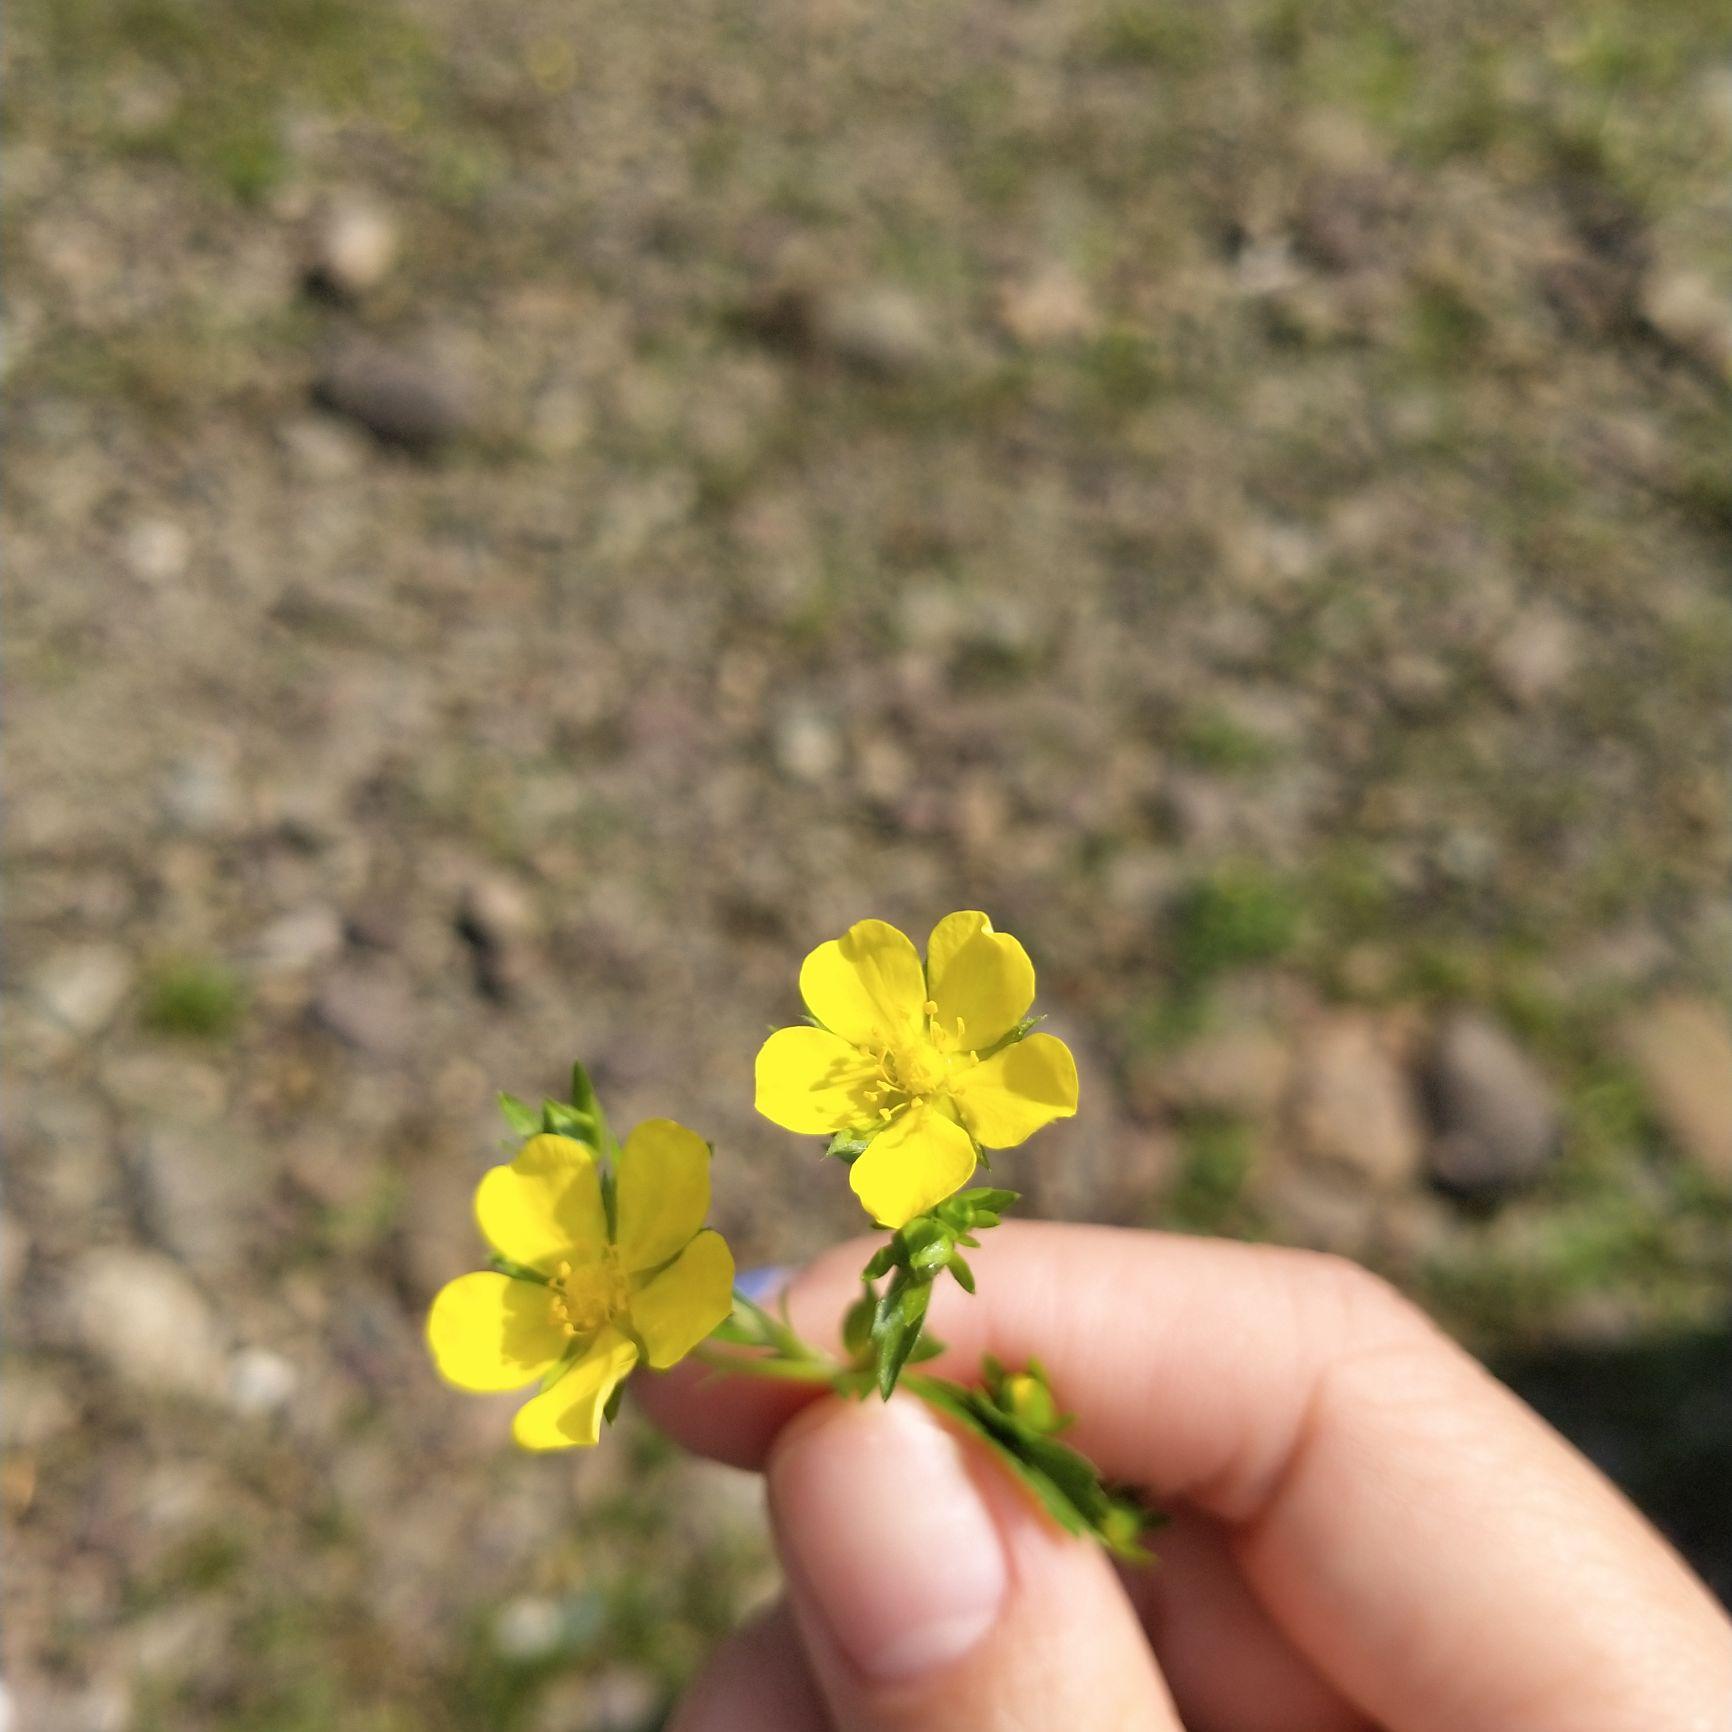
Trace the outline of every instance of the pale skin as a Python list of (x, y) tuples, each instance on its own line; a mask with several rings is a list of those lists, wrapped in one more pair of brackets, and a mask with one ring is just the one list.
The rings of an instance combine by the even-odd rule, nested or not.
[[(717, 1651), (677, 1709), (670, 1732), (1357, 1732), (1727, 1732), (1732, 1726), (1732, 1622), (1672, 1550), (1592, 1466), (1391, 1289), (1353, 1265), (1315, 1254), (1091, 1227), (1014, 1223), (993, 1232), (975, 1258), (979, 1296), (947, 1292), (933, 1305), (932, 1328), (949, 1350), (931, 1369), (965, 1377), (987, 1351), (1009, 1364), (1040, 1358), (1077, 1426), (1067, 1436), (1113, 1477), (1142, 1486), (1175, 1519), (1155, 1537), (1158, 1567), (1119, 1570), (1092, 1544), (1062, 1536), (993, 1462), (935, 1426), (912, 1398), (850, 1404), (791, 1385), (708, 1373), (692, 1363), (644, 1383), (643, 1402), (660, 1425), (693, 1450), (764, 1473), (788, 1597)], [(842, 1245), (794, 1280), (789, 1308), (802, 1334), (830, 1341), (871, 1245)]]

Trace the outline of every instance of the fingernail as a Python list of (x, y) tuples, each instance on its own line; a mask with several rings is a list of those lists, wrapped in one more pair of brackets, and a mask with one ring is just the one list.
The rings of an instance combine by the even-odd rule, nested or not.
[(735, 1288), (754, 1303), (766, 1304), (772, 1301), (787, 1287), (795, 1272), (794, 1267), (782, 1265), (766, 1265), (738, 1272), (735, 1278)]
[(966, 1469), (960, 1445), (916, 1401), (899, 1399), (887, 1405), (871, 1399), (830, 1409), (786, 1433), (769, 1464), (770, 1501), (779, 1540), (796, 1592), (819, 1612), (843, 1653), (867, 1676), (886, 1681), (905, 1680), (960, 1658), (991, 1628), (1005, 1597), (1009, 1572), (997, 1528)]

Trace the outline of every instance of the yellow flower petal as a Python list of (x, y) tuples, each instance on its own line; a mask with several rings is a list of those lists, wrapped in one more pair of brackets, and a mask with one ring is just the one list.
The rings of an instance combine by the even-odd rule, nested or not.
[(802, 1026), (779, 1030), (768, 1039), (757, 1055), (755, 1074), (757, 1111), (784, 1128), (802, 1134), (832, 1134), (875, 1119), (875, 1108), (864, 1092), (876, 1068), (859, 1050), (828, 1030)]
[(1001, 1039), (1025, 1016), (1035, 996), (1035, 973), (1025, 950), (1013, 936), (994, 932), (987, 916), (977, 910), (950, 914), (935, 927), (929, 940), (927, 956), (928, 991), (937, 1007), (935, 1023), (952, 1037), (960, 1030), (960, 1046), (969, 1051), (985, 1050)]
[(519, 1445), (532, 1451), (594, 1445), (599, 1440), (603, 1411), (615, 1387), (627, 1376), (637, 1361), (637, 1347), (612, 1327), (603, 1329), (580, 1357), (549, 1388), (534, 1397), (516, 1412), (512, 1436)]
[(966, 1184), (976, 1165), (976, 1152), (968, 1133), (947, 1116), (923, 1104), (916, 1104), (879, 1134), (850, 1168), (850, 1185), (876, 1222), (893, 1229), (935, 1206)]
[(607, 1240), (605, 1213), (594, 1155), (586, 1146), (568, 1137), (545, 1134), (527, 1140), (511, 1164), (494, 1167), (483, 1177), (475, 1196), (475, 1215), (482, 1234), (500, 1256), (536, 1269), (549, 1269), (563, 1257), (575, 1262), (600, 1255)]
[(695, 1133), (671, 1120), (655, 1119), (639, 1124), (627, 1137), (617, 1164), (616, 1241), (623, 1267), (631, 1273), (654, 1269), (676, 1255), (702, 1227), (710, 1206), (710, 1147)]
[(568, 1341), (552, 1317), (550, 1294), (543, 1286), (492, 1272), (476, 1272), (451, 1281), (434, 1297), (425, 1333), (438, 1370), (449, 1382), (471, 1391), (490, 1392), (519, 1388), (544, 1374), (564, 1353)]
[(1033, 1034), (961, 1074), (952, 1082), (952, 1093), (965, 1123), (982, 1146), (995, 1149), (1015, 1146), (1051, 1121), (1074, 1114), (1078, 1097), (1077, 1073), (1072, 1055), (1064, 1043), (1051, 1035)]
[(800, 972), (800, 991), (809, 1011), (827, 1028), (855, 1046), (876, 1050), (914, 1040), (922, 1031), (925, 984), (920, 959), (908, 937), (882, 921), (868, 920), (855, 923), (841, 939), (820, 945), (807, 956)]
[(699, 1233), (677, 1259), (631, 1298), (630, 1317), (652, 1367), (661, 1370), (677, 1362), (710, 1334), (731, 1312), (734, 1271), (733, 1257), (721, 1235), (711, 1230)]

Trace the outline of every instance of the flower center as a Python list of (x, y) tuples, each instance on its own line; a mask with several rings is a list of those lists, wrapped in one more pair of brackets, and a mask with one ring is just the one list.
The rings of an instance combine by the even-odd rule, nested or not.
[(949, 1057), (928, 1044), (887, 1052), (884, 1064), (890, 1078), (903, 1092), (916, 1097), (924, 1097), (940, 1092), (947, 1084), (952, 1066)]
[(568, 1336), (590, 1335), (627, 1310), (629, 1302), (629, 1286), (615, 1248), (609, 1244), (596, 1259), (575, 1267), (563, 1259), (558, 1265), (550, 1287), (553, 1319)]

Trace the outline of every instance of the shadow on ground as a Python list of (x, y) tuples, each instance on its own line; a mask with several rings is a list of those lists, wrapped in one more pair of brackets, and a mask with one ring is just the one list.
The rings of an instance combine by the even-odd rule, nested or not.
[(1732, 1360), (1732, 1324), (1720, 1329), (1633, 1344), (1592, 1348), (1556, 1348), (1501, 1364), (1498, 1369), (1510, 1384), (1630, 1493), (1703, 1575), (1724, 1603), (1732, 1604)]

